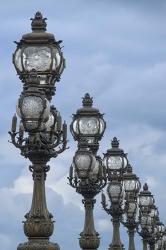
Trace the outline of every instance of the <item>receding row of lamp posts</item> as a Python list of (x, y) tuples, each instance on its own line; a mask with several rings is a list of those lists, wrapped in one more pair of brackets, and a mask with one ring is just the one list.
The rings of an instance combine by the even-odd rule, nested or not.
[(129, 250), (135, 250), (134, 237), (136, 230), (143, 239), (143, 249), (145, 250), (149, 246), (150, 250), (161, 249), (166, 249), (166, 234), (165, 227), (159, 218), (159, 213), (152, 194), (148, 189), (148, 185), (145, 183), (143, 187), (143, 191), (140, 192), (141, 184), (138, 177), (134, 174), (127, 158), (127, 154), (123, 150), (119, 148), (119, 142), (115, 136), (111, 143), (111, 148), (104, 154), (104, 158), (102, 160), (98, 154), (99, 143), (105, 131), (105, 122), (101, 113), (92, 106), (92, 99), (87, 93), (83, 99), (83, 107), (77, 111), (76, 115), (73, 116), (73, 121), (71, 125), (71, 131), (74, 138), (78, 143), (78, 149), (74, 156), (72, 166), (70, 167), (69, 182), (72, 187), (76, 188), (77, 192), (83, 195), (83, 202), (85, 206), (85, 226), (83, 231), (80, 235), (80, 247), (83, 249), (98, 249), (100, 241), (99, 238), (99, 234), (95, 231), (93, 217), (93, 208), (95, 201), (94, 197), (106, 186), (108, 186), (106, 190), (110, 204), (109, 206), (107, 201), (106, 196), (102, 191), (102, 206), (107, 213), (112, 216), (113, 230), (113, 237), (112, 242), (109, 247), (109, 250), (121, 250), (125, 248), (121, 242), (119, 229), (121, 223), (127, 228), (129, 237)]
[[(10, 133), (12, 143), (21, 150), (21, 155), (30, 160), (32, 164), (29, 169), (32, 173), (34, 182), (32, 203), (30, 211), (25, 216), (24, 231), (29, 241), (18, 245), (18, 250), (60, 250), (59, 244), (50, 242), (49, 239), (53, 232), (54, 226), (53, 215), (48, 211), (47, 206), (45, 192), (45, 182), (47, 173), (50, 168), (47, 164), (52, 157), (56, 157), (66, 149), (67, 145), (67, 126), (65, 122), (62, 125), (62, 119), (59, 111), (51, 103), (52, 97), (55, 93), (55, 82), (59, 81), (65, 65), (65, 61), (60, 46), (61, 41), (56, 41), (54, 35), (46, 32), (46, 18), (43, 18), (41, 13), (37, 12), (32, 20), (32, 32), (22, 36), (21, 42), (16, 42), (17, 48), (13, 56), (13, 62), (19, 76), (23, 84), (23, 90), (18, 101), (17, 110), (17, 115), (13, 115), (12, 126)], [(100, 111), (93, 107), (93, 101), (89, 94), (85, 94), (83, 101), (83, 107), (77, 110), (70, 127), (71, 132), (74, 138), (78, 143), (78, 149), (74, 155), (68, 179), (70, 185), (75, 188), (77, 192), (83, 196), (83, 203), (85, 207), (85, 222), (83, 231), (81, 232), (79, 241), (81, 249), (86, 250), (97, 250), (100, 244), (99, 234), (95, 230), (93, 214), (93, 210), (95, 202), (95, 196), (107, 186), (107, 192), (110, 203), (109, 206), (104, 192), (102, 192), (102, 206), (107, 213), (112, 216), (113, 230), (113, 238), (108, 250), (122, 250), (124, 247), (120, 239), (120, 233), (119, 229), (121, 223), (127, 228), (129, 237), (129, 250), (135, 250), (134, 237), (136, 231), (140, 234), (143, 240), (143, 249), (158, 250), (166, 249), (166, 233), (164, 225), (160, 222), (159, 215), (153, 196), (148, 189), (147, 183), (143, 187), (143, 191), (140, 192), (141, 185), (138, 177), (133, 173), (127, 157), (123, 150), (119, 148), (119, 142), (115, 136), (111, 142), (112, 147), (104, 154), (104, 160), (97, 154), (99, 147), (99, 142), (102, 138), (106, 128), (106, 124)], [(18, 117), (20, 118), (19, 127), (17, 132), (17, 123)]]

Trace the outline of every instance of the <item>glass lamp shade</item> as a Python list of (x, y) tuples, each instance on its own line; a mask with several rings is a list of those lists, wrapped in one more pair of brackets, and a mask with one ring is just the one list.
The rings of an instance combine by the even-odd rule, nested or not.
[(96, 162), (95, 158), (89, 151), (83, 150), (78, 150), (75, 155), (73, 160), (74, 164), (78, 177), (78, 178), (83, 179), (89, 178), (91, 174), (91, 171), (93, 171), (95, 167)]
[(25, 129), (25, 131), (29, 132), (41, 128), (42, 125), (44, 125), (43, 122), (45, 122), (49, 119), (50, 107), (49, 103), (46, 99), (39, 96), (29, 95), (27, 96), (21, 96), (21, 99), (20, 97), (17, 109), (17, 113), (20, 117), (23, 123), (23, 125)]
[(163, 234), (165, 231), (165, 227), (163, 223), (159, 222), (157, 226), (157, 232)]
[(141, 191), (138, 197), (139, 199), (138, 198), (140, 208), (143, 209), (148, 209), (148, 210), (152, 208), (154, 204), (154, 200), (153, 196), (149, 190), (148, 192), (148, 186), (146, 182), (143, 187), (143, 191)]
[(123, 196), (122, 191), (122, 187), (120, 183), (116, 182), (113, 183), (113, 182), (109, 184), (107, 191), (110, 198), (111, 202), (116, 203), (117, 203), (121, 202), (122, 194)]
[(94, 144), (99, 141), (102, 137), (105, 130), (105, 122), (102, 114), (100, 114), (99, 110), (92, 107), (93, 102), (92, 99), (88, 93), (84, 95), (83, 102), (83, 108), (77, 110), (77, 111), (75, 115), (73, 115), (73, 120), (70, 127), (71, 132), (75, 140), (79, 141), (81, 140), (85, 140), (90, 144)]
[(133, 218), (135, 216), (137, 208), (137, 204), (134, 202), (129, 202), (127, 205), (126, 210), (127, 216), (131, 218)]
[(111, 170), (121, 170), (123, 167), (123, 158), (120, 156), (111, 156), (109, 157), (104, 159), (105, 165), (107, 165), (107, 167)]
[[(18, 73), (23, 76), (22, 80), (26, 82), (24, 76), (26, 76), (34, 70), (36, 71), (38, 76), (39, 76), (40, 84), (43, 85), (49, 85), (54, 78), (56, 74), (56, 71), (58, 71), (58, 74), (61, 75), (64, 67), (64, 60), (62, 54), (63, 53), (58, 50), (58, 48), (54, 48), (53, 46), (47, 45), (43, 46), (37, 45), (32, 45), (34, 46), (30, 46), (17, 49), (14, 55), (14, 64)], [(52, 78), (49, 77), (52, 76)]]
[(140, 223), (142, 228), (145, 229), (149, 229), (152, 225), (152, 221), (151, 217), (146, 214), (144, 214), (141, 216), (141, 220)]
[(124, 186), (125, 192), (131, 192), (137, 190), (137, 181), (135, 180), (124, 180)]
[[(50, 132), (52, 130), (56, 130), (55, 121), (55, 116), (54, 118), (53, 114), (50, 113), (48, 120), (45, 124), (46, 128), (47, 131)], [(54, 125), (54, 129), (53, 128)]]
[(150, 216), (153, 218), (155, 218), (159, 216), (159, 213), (157, 208), (154, 204), (154, 207), (153, 205), (150, 211)]
[(102, 168), (100, 159), (96, 158), (95, 162), (96, 163), (92, 165), (92, 169), (91, 172), (92, 178), (97, 178), (98, 175), (100, 170), (102, 169), (100, 168)]
[(146, 207), (152, 205), (153, 205), (153, 201), (152, 197), (146, 196), (140, 196), (139, 198), (139, 202), (140, 206), (141, 206), (145, 207), (146, 205)]
[(51, 106), (50, 112), (48, 120), (45, 124), (46, 130), (48, 132), (52, 131), (56, 132), (60, 132), (62, 129), (62, 119), (60, 113), (61, 112), (58, 112), (54, 106)]
[(162, 223), (161, 227), (160, 228), (160, 232), (163, 233), (164, 233), (166, 229), (164, 224)]
[(126, 168), (128, 161), (126, 155), (123, 151), (123, 150), (119, 148), (119, 142), (116, 137), (114, 137), (111, 144), (112, 144), (112, 148), (108, 150), (106, 154), (104, 154), (104, 157), (103, 162), (108, 172), (124, 172), (122, 171)]
[(129, 192), (136, 193), (136, 195), (139, 191), (141, 186), (139, 179), (132, 171), (132, 168), (129, 163), (126, 168), (128, 170), (123, 174), (123, 178), (124, 188), (125, 192)]
[(73, 126), (73, 132), (77, 134), (77, 135), (82, 134), (83, 136), (89, 135), (87, 136), (91, 138), (90, 139), (94, 138), (92, 137), (98, 134), (103, 133), (104, 127), (104, 123), (102, 119), (98, 119), (97, 117), (83, 117), (79, 119), (74, 121)]
[(20, 42), (16, 42), (18, 47), (13, 55), (13, 62), (17, 72), (24, 84), (31, 84), (28, 79), (32, 71), (36, 72), (39, 79), (39, 84), (46, 88), (50, 85), (54, 85), (55, 81), (59, 81), (61, 75), (65, 66), (65, 60), (64, 60), (60, 45), (59, 45), (61, 41), (56, 42), (54, 35), (46, 32), (46, 25), (45, 18), (43, 18), (41, 13), (37, 12), (35, 16), (32, 20), (32, 33), (24, 34)]

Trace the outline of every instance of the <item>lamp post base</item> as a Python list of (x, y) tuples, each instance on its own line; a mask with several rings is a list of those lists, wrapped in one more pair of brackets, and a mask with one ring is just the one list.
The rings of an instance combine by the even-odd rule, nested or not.
[(58, 244), (56, 243), (49, 242), (48, 240), (44, 239), (31, 239), (27, 242), (19, 244), (18, 248), (16, 249), (19, 250), (60, 250), (60, 248)]
[(119, 246), (121, 245), (110, 245), (108, 249), (109, 250), (123, 250), (124, 249), (123, 245)]
[(95, 234), (97, 235), (85, 235), (81, 234), (81, 238), (79, 239), (80, 247), (84, 250), (97, 250), (100, 244), (100, 238), (98, 237), (98, 233)]

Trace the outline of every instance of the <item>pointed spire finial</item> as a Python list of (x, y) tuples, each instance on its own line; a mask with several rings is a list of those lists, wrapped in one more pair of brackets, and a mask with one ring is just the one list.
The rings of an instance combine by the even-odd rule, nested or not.
[(148, 186), (146, 182), (143, 187), (144, 192), (145, 191), (148, 191)]
[(91, 97), (90, 97), (89, 93), (86, 93), (84, 97), (81, 99), (83, 99), (82, 104), (83, 102), (83, 107), (92, 107), (93, 102), (93, 98)]
[(37, 13), (36, 11), (35, 17), (30, 19), (31, 21), (32, 19), (31, 28), (32, 26), (32, 31), (46, 31), (47, 22), (46, 24), (46, 22), (47, 18), (43, 18), (42, 13), (38, 11)]
[(118, 148), (119, 146), (119, 140), (115, 137), (114, 137), (111, 143), (113, 149), (114, 148)]
[(132, 173), (133, 170), (131, 165), (130, 164), (129, 162), (126, 168), (127, 173)]

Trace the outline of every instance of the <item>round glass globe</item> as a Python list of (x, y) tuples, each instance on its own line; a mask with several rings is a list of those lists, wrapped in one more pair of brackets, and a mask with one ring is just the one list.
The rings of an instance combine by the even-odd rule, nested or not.
[(75, 157), (74, 158), (75, 167), (79, 178), (89, 178), (91, 174), (92, 169), (94, 169), (96, 162), (94, 156), (87, 153), (82, 152), (80, 153), (76, 153)]
[(91, 135), (96, 135), (94, 134), (98, 133), (99, 129), (99, 120), (97, 118), (91, 117), (82, 117), (79, 121), (79, 129), (81, 134), (86, 135), (86, 134)]
[(123, 162), (122, 157), (118, 156), (112, 156), (108, 158), (108, 168), (110, 169), (112, 169), (115, 170), (113, 169), (117, 170), (121, 169), (123, 166)]
[(51, 63), (51, 50), (49, 47), (43, 46), (29, 46), (24, 49), (22, 54), (23, 60), (23, 65), (26, 71), (30, 71), (34, 69), (37, 71), (46, 71), (50, 69)]
[(131, 201), (128, 205), (127, 210), (128, 217), (133, 217), (136, 211), (137, 206), (136, 203), (132, 202)]
[(121, 187), (120, 185), (116, 184), (111, 184), (108, 189), (108, 193), (110, 197), (113, 202), (118, 202), (120, 197), (121, 197), (122, 192)]
[(142, 206), (146, 207), (152, 205), (153, 205), (153, 198), (150, 196), (140, 196), (139, 198), (139, 202), (140, 206)]
[(124, 188), (126, 192), (136, 191), (137, 187), (137, 180), (131, 180), (133, 179), (129, 180), (124, 180)]

